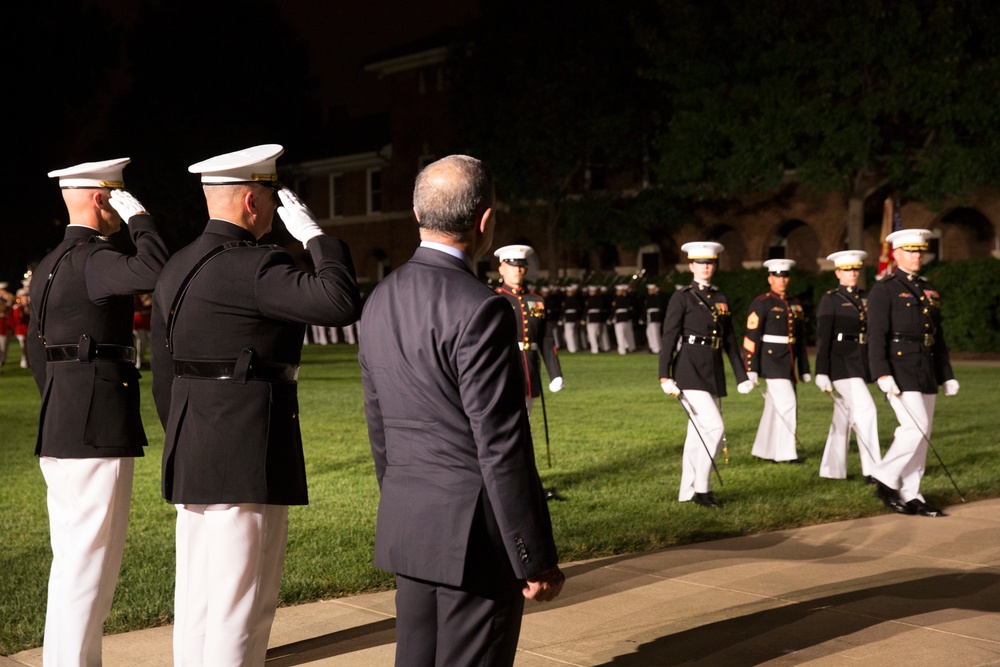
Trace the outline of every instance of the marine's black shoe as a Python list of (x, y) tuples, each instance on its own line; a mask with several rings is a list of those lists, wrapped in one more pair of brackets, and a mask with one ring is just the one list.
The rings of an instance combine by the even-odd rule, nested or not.
[(908, 514), (915, 514), (928, 517), (936, 517), (945, 516), (944, 512), (940, 509), (929, 506), (923, 501), (918, 499), (914, 499), (907, 502)]
[(886, 506), (898, 513), (905, 514), (916, 514), (915, 509), (906, 503), (902, 502), (897, 491), (875, 479), (875, 496), (881, 500)]
[(710, 491), (705, 493), (695, 493), (692, 500), (698, 505), (708, 508), (717, 508), (722, 505), (714, 498), (714, 494)]

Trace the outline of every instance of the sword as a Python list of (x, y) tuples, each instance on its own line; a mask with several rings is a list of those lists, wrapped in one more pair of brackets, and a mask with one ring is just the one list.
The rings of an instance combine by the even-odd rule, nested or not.
[[(854, 429), (854, 433), (859, 445), (867, 451), (872, 461), (877, 461), (881, 458), (881, 454), (873, 456), (871, 447), (864, 441), (856, 427)], [(827, 392), (836, 405), (841, 404), (844, 398), (836, 389), (831, 389), (831, 391)], [(849, 419), (848, 429), (854, 428), (853, 420)], [(843, 408), (848, 415), (852, 414), (849, 409)]]
[(724, 457), (724, 463), (729, 464), (728, 449), (728, 442), (724, 425), (725, 422), (722, 407), (722, 403), (721, 396), (717, 398), (717, 403), (720, 415), (723, 421), (723, 425), (722, 440)]
[(700, 430), (691, 413), (684, 404), (682, 399), (683, 393), (682, 391), (681, 393), (675, 396), (688, 418), (691, 424), (699, 438), (710, 460), (712, 468), (715, 472), (719, 482), (720, 486), (724, 486), (724, 484), (719, 471), (716, 465), (715, 460), (702, 435)]
[(545, 438), (547, 462), (548, 469), (552, 467), (550, 447), (549, 436), (549, 432), (547, 419), (547, 415), (544, 396), (545, 392), (542, 387), (539, 394), (542, 408)]
[[(895, 395), (899, 403), (903, 406), (904, 410), (913, 422), (915, 426), (927, 443), (929, 447), (934, 454), (959, 496), (962, 503), (966, 502), (965, 498), (931, 441), (928, 435), (921, 427), (919, 423), (899, 395)], [(886, 393), (886, 400), (892, 405), (890, 394)]]

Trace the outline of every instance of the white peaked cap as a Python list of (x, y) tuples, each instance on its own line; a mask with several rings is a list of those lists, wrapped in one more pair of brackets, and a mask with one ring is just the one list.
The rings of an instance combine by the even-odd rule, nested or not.
[(796, 264), (794, 260), (788, 259), (771, 259), (763, 262), (763, 266), (767, 268), (770, 273), (783, 272), (789, 272)]
[(112, 188), (119, 189), (124, 188), (123, 169), (132, 160), (126, 157), (102, 161), (82, 163), (74, 166), (48, 172), (49, 178), (59, 178), (59, 188)]
[(836, 268), (841, 269), (850, 269), (861, 268), (865, 259), (867, 258), (867, 252), (860, 250), (845, 250), (829, 254), (826, 259), (833, 262)]
[(922, 229), (907, 229), (894, 232), (890, 234), (886, 237), (886, 241), (892, 243), (893, 249), (902, 248), (905, 250), (926, 250), (928, 246), (927, 241), (933, 234), (930, 230)]
[(720, 243), (707, 241), (701, 242), (692, 242), (686, 243), (681, 246), (681, 251), (687, 253), (688, 260), (709, 259), (717, 259), (719, 253), (724, 250), (724, 246)]
[(276, 144), (265, 144), (216, 156), (189, 166), (189, 172), (201, 174), (201, 183), (218, 185), (251, 182), (277, 182), (276, 160), (284, 151), (283, 146)]

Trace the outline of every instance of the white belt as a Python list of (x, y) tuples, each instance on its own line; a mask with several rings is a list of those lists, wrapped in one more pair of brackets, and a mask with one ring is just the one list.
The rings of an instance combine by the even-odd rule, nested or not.
[(520, 350), (538, 350), (538, 343), (530, 343), (518, 342), (518, 346)]
[(762, 335), (762, 342), (766, 343), (779, 344), (789, 344), (790, 340), (789, 336), (781, 336), (766, 334)]
[(620, 308), (615, 310), (615, 313), (625, 313), (629, 312), (629, 309), (625, 308)]

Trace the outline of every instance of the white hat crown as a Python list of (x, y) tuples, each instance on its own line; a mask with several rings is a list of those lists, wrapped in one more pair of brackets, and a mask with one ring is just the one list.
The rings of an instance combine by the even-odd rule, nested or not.
[(930, 230), (922, 229), (907, 229), (894, 232), (886, 236), (886, 241), (892, 244), (893, 249), (912, 247), (915, 249), (926, 249), (928, 240), (933, 234)]
[(836, 268), (859, 268), (863, 265), (863, 261), (868, 257), (867, 252), (860, 250), (843, 250), (828, 255), (826, 259), (833, 262)]
[(708, 259), (717, 259), (718, 255), (725, 249), (721, 243), (708, 241), (702, 241), (700, 242), (690, 242), (686, 243), (681, 246), (681, 251), (686, 253), (689, 260)]
[(796, 264), (794, 260), (781, 258), (777, 258), (773, 259), (770, 259), (763, 262), (763, 266), (768, 269), (768, 271), (772, 273), (781, 272), (788, 272)]
[(493, 253), (500, 261), (517, 260), (524, 260), (534, 252), (530, 246), (515, 244), (501, 247)]
[(189, 172), (201, 174), (201, 183), (219, 185), (252, 182), (277, 182), (276, 159), (285, 151), (280, 144), (264, 144), (220, 155), (196, 163), (188, 167)]
[(59, 178), (59, 188), (112, 188), (119, 189), (124, 188), (123, 169), (132, 160), (128, 157), (100, 161), (83, 163), (69, 167), (48, 172), (49, 178)]

